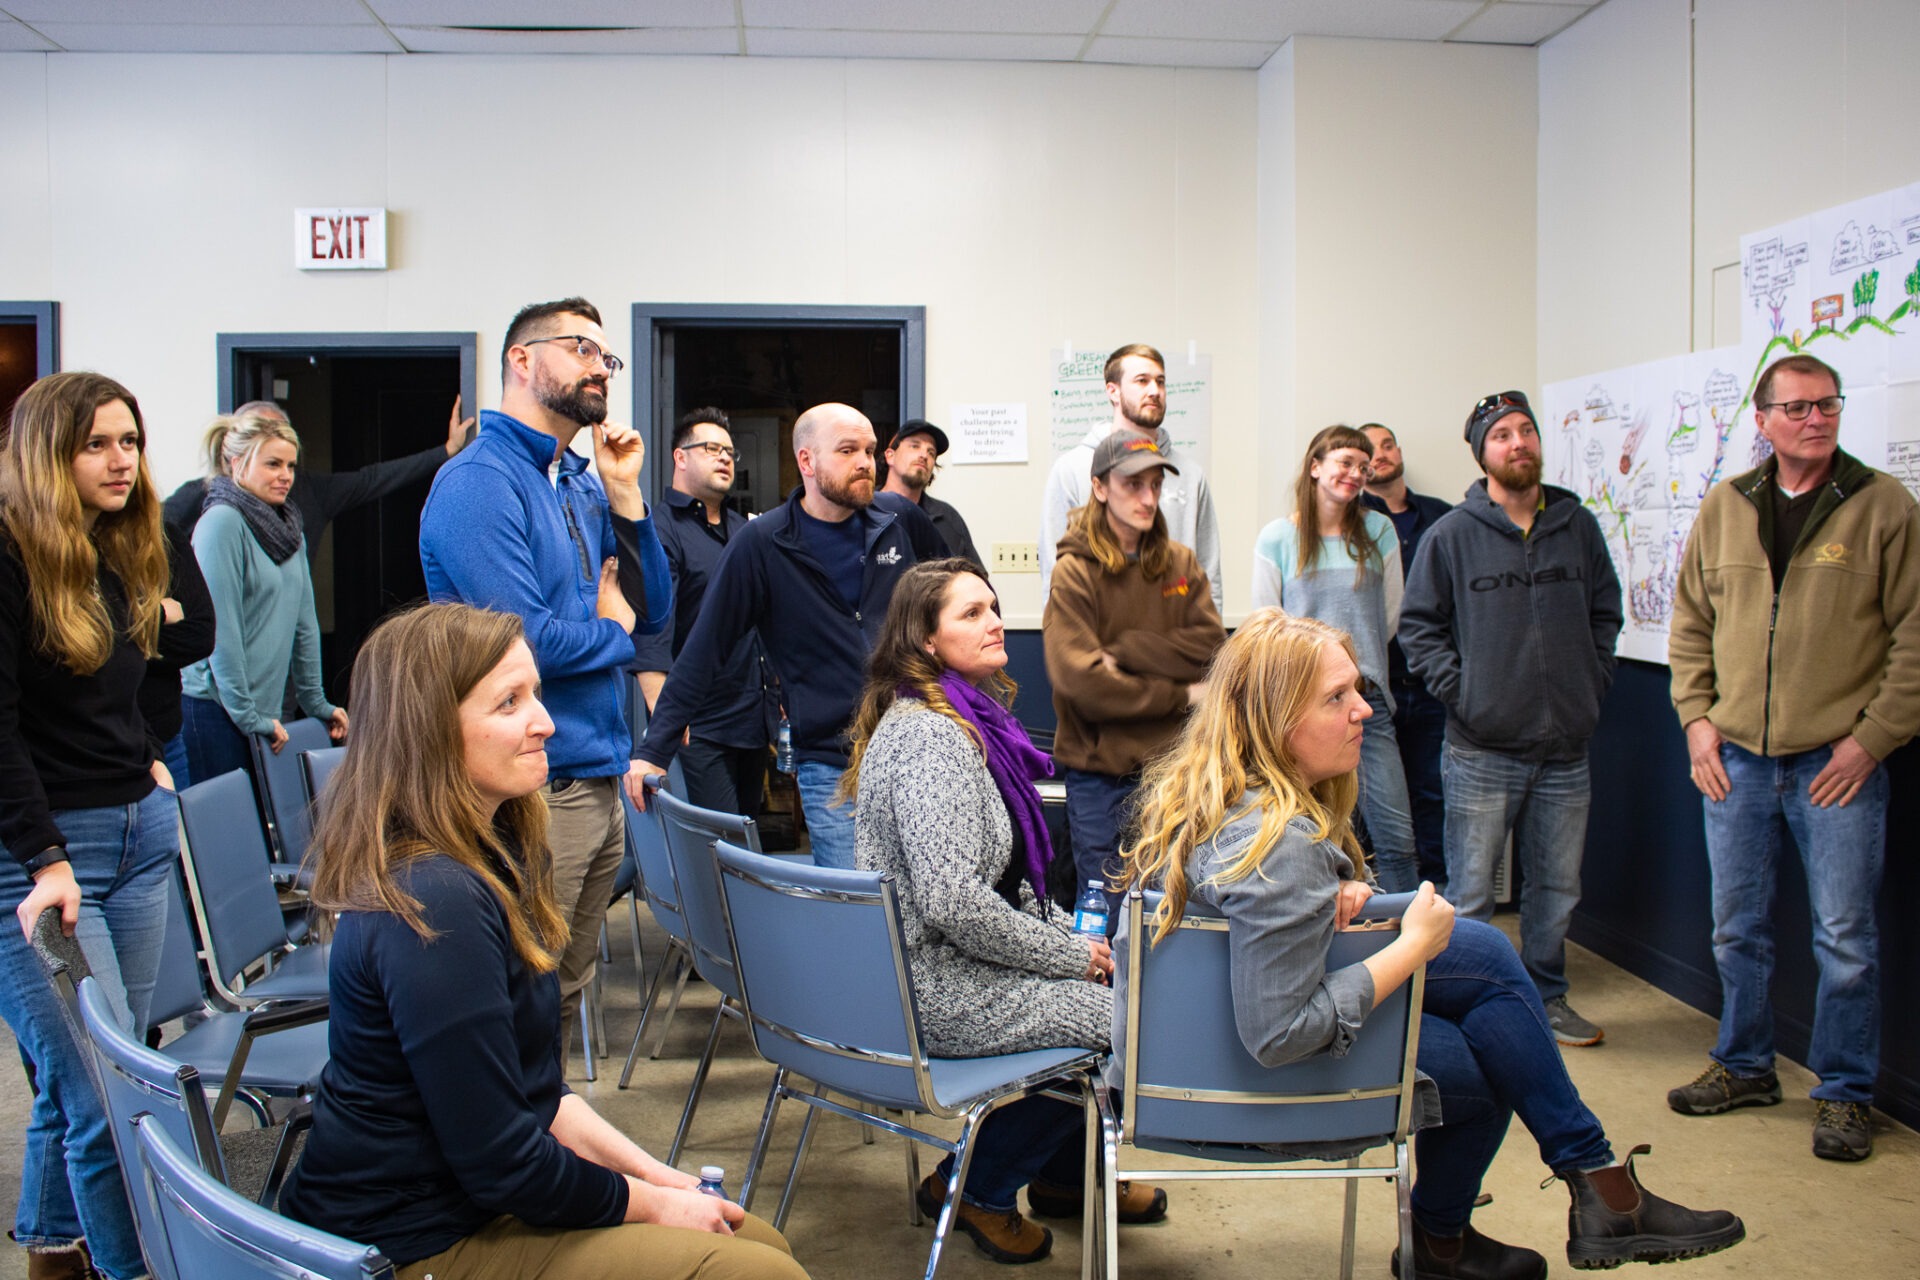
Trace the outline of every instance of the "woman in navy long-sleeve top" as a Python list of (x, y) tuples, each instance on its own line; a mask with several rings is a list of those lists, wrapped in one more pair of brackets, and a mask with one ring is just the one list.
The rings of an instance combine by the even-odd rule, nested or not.
[(340, 914), (330, 965), (330, 1062), (322, 1078), (310, 1142), (281, 1199), (290, 1216), (381, 1248), (408, 1276), (585, 1275), (658, 1280), (692, 1275), (805, 1280), (780, 1234), (732, 1204), (694, 1191), (698, 1179), (662, 1164), (597, 1115), (565, 1086), (557, 1054), (559, 994), (556, 970), (567, 932), (551, 894), (543, 788), (551, 721), (538, 699), (539, 676), (516, 616), (442, 603), (398, 615), (374, 630), (355, 663), (356, 731), (327, 795), (314, 838), (316, 908)]

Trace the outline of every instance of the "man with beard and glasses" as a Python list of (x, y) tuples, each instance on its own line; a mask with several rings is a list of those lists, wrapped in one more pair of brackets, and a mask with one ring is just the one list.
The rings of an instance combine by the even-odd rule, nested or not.
[(1171, 540), (1192, 549), (1206, 573), (1216, 611), (1224, 611), (1216, 520), (1208, 486), (1197, 461), (1177, 448), (1162, 426), (1166, 411), (1165, 361), (1156, 348), (1139, 342), (1120, 347), (1109, 356), (1104, 372), (1106, 391), (1115, 413), (1111, 424), (1094, 427), (1081, 442), (1055, 460), (1044, 489), (1040, 543), (1041, 597), (1047, 599), (1058, 543), (1067, 531), (1070, 512), (1090, 501), (1093, 454), (1101, 441), (1117, 430), (1153, 440), (1169, 464), (1159, 503)]
[(664, 683), (627, 785), (635, 804), (645, 808), (644, 776), (665, 772), (686, 731), (724, 678), (735, 649), (757, 630), (781, 679), (797, 766), (796, 781), (817, 865), (853, 867), (854, 835), (851, 806), (835, 796), (848, 759), (845, 733), (864, 681), (867, 653), (877, 638), (896, 584), (912, 564), (945, 556), (945, 545), (924, 513), (910, 501), (874, 491), (876, 436), (867, 417), (845, 404), (827, 403), (808, 409), (793, 424), (792, 443), (802, 482), (782, 505), (749, 522), (732, 537), (707, 586), (705, 602)]
[(1541, 483), (1542, 453), (1537, 421), (1523, 392), (1508, 391), (1481, 398), (1466, 421), (1465, 437), (1486, 475), (1424, 535), (1408, 577), (1398, 636), (1411, 669), (1448, 710), (1442, 764), (1445, 807), (1444, 839), (1450, 896), (1462, 918), (1490, 919), (1495, 868), (1510, 835), (1522, 877), (1521, 954), (1561, 1045), (1596, 1045), (1604, 1033), (1568, 1005), (1563, 940), (1577, 902), (1590, 796), (1587, 749), (1615, 669), (1614, 644), (1622, 624), (1621, 592), (1599, 524), (1573, 492)]
[(976, 549), (964, 519), (955, 507), (927, 493), (939, 468), (938, 457), (948, 450), (950, 441), (942, 429), (922, 419), (909, 419), (898, 427), (884, 453), (886, 475), (882, 492), (897, 495), (918, 505), (930, 519), (952, 555), (966, 558), (984, 571), (988, 568)]
[[(555, 725), (545, 747), (555, 899), (571, 933), (560, 967), (563, 1040), (593, 972), (602, 921), (624, 849), (624, 813), (619, 801), (620, 778), (628, 772), (632, 742), (624, 707), (635, 632), (651, 635), (672, 624), (673, 590), (668, 565), (639, 486), (645, 444), (637, 431), (607, 421), (609, 379), (620, 370), (593, 304), (577, 297), (527, 306), (512, 319), (503, 344), (501, 409), (482, 412), (476, 440), (439, 470), (420, 520), (420, 552), (430, 597), (518, 614), (542, 680), (541, 697)], [(587, 470), (587, 458), (568, 447), (588, 427), (598, 478)]]

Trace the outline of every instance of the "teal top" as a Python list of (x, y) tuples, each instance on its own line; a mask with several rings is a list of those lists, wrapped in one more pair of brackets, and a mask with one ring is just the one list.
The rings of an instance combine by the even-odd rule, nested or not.
[(300, 706), (311, 716), (326, 720), (334, 713), (322, 687), (318, 626), (305, 546), (278, 566), (268, 557), (237, 508), (218, 504), (206, 510), (193, 532), (192, 544), (213, 601), (216, 627), (215, 646), (211, 656), (182, 670), (182, 691), (188, 696), (218, 701), (242, 733), (268, 735), (279, 717), (290, 670)]
[(1252, 599), (1255, 607), (1278, 606), (1291, 615), (1312, 617), (1347, 632), (1351, 636), (1362, 676), (1374, 683), (1386, 698), (1388, 681), (1387, 644), (1396, 631), (1404, 587), (1398, 538), (1388, 516), (1370, 509), (1364, 511), (1365, 528), (1380, 553), (1381, 563), (1360, 571), (1341, 536), (1322, 537), (1320, 553), (1312, 569), (1303, 575), (1298, 569), (1300, 528), (1287, 517), (1270, 523), (1261, 531), (1255, 549)]

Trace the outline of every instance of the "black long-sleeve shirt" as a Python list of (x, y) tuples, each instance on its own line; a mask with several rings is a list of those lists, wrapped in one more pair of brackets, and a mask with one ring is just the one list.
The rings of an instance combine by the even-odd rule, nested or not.
[(168, 549), (170, 580), (167, 595), (180, 604), (184, 616), (177, 622), (160, 625), (157, 656), (149, 661), (136, 699), (158, 751), (182, 726), (180, 670), (211, 655), (215, 642), (215, 619), (213, 603), (188, 535), (179, 526), (169, 523), (165, 527)]

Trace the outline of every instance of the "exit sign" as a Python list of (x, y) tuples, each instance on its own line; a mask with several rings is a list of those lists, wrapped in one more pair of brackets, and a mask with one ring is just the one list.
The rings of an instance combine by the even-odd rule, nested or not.
[(311, 208), (295, 210), (294, 242), (296, 268), (302, 270), (385, 270), (387, 265), (386, 242), (386, 210), (382, 208)]

